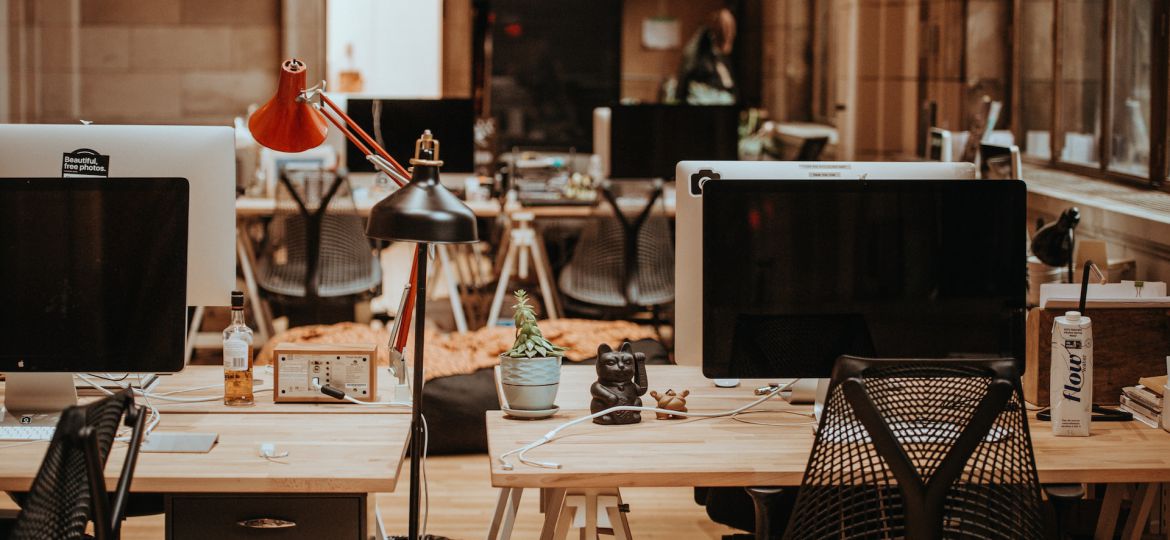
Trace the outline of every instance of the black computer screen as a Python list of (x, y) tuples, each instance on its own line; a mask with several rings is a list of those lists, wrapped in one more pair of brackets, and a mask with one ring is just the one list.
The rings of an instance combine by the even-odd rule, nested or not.
[(611, 177), (615, 179), (674, 178), (676, 163), (686, 160), (736, 160), (738, 153), (738, 129), (739, 109), (734, 106), (644, 105), (620, 105), (612, 108), (611, 127)]
[[(346, 103), (347, 114), (363, 129), (380, 143), (393, 158), (405, 167), (409, 167), (409, 161), (413, 156), (416, 141), (428, 128), (440, 143), (440, 159), (444, 162), (443, 171), (466, 173), (474, 172), (474, 128), (475, 116), (472, 102), (468, 99), (385, 99), (351, 98)], [(346, 140), (346, 167), (353, 172), (374, 172), (375, 168), (355, 145)], [(375, 110), (379, 108), (380, 112), (375, 123)]]
[(187, 179), (125, 179), (40, 178), (34, 179), (0, 179), (0, 341), (0, 371), (103, 372), (172, 372), (182, 369), (186, 324), (186, 283), (189, 192)]
[(883, 181), (750, 181), (723, 180), (706, 183), (703, 196), (703, 372), (709, 377), (829, 377), (834, 360), (841, 354), (898, 358), (1014, 357), (1023, 370), (1026, 269), (1025, 185), (1018, 181), (887, 180)]

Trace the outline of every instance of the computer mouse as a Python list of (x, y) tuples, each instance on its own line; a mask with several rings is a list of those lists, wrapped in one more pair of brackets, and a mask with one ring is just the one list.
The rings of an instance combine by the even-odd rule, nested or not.
[(713, 379), (715, 386), (722, 388), (734, 388), (740, 385), (740, 379)]

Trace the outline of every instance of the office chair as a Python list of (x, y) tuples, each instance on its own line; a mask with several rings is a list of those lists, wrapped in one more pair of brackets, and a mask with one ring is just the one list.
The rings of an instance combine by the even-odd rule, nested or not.
[(365, 235), (362, 220), (356, 211), (348, 181), (344, 176), (326, 171), (282, 172), (278, 189), (277, 206), (258, 264), (257, 279), (259, 286), (279, 304), (309, 307), (313, 321), (321, 324), (319, 307), (323, 300), (365, 296), (376, 293), (381, 284), (381, 266)]
[(632, 221), (620, 209), (611, 184), (607, 182), (602, 187), (602, 193), (615, 215), (592, 220), (585, 228), (570, 260), (559, 276), (558, 284), (561, 291), (568, 299), (584, 305), (579, 307), (587, 310), (591, 306), (606, 314), (621, 313), (650, 309), (656, 325), (660, 322), (660, 310), (674, 301), (674, 267), (673, 244), (668, 220), (664, 217), (651, 215), (654, 205), (663, 193), (662, 182), (656, 183), (648, 201)]
[(1039, 485), (1019, 379), (1012, 360), (882, 360), (841, 356), (834, 367), (831, 388), (785, 539), (894, 537), (911, 539), (966, 538), (1045, 539)]
[(829, 137), (813, 137), (804, 139), (796, 156), (795, 161), (816, 161), (820, 160), (822, 154), (829, 141)]
[[(9, 538), (13, 540), (40, 540), (48, 538), (66, 540), (89, 538), (85, 533), (89, 523), (93, 522), (93, 539), (102, 540), (119, 538), (129, 488), (134, 471), (146, 419), (144, 408), (135, 404), (131, 393), (126, 391), (85, 406), (69, 407), (63, 411), (41, 466), (27, 495), (22, 498), (22, 507)], [(104, 469), (120, 424), (131, 427), (126, 455), (118, 482), (112, 498), (106, 488)]]

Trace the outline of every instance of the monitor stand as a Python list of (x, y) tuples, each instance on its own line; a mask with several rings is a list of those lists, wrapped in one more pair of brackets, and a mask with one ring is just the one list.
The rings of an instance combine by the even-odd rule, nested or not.
[(16, 373), (6, 372), (3, 415), (0, 419), (0, 424), (13, 424), (50, 427), (55, 426), (62, 410), (77, 404), (77, 395), (72, 373)]
[(791, 404), (813, 404), (816, 421), (819, 423), (821, 416), (827, 397), (830, 379), (824, 378), (819, 378), (815, 379), (809, 378), (807, 379), (799, 379), (790, 385), (789, 392), (785, 400)]

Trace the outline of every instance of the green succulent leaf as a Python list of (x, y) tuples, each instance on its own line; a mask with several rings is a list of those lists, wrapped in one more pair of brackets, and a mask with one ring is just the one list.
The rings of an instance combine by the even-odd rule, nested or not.
[(514, 294), (516, 301), (513, 318), (516, 327), (515, 340), (512, 346), (505, 354), (510, 357), (517, 358), (554, 357), (561, 358), (567, 348), (555, 345), (546, 340), (538, 326), (535, 312), (525, 291), (517, 290)]

